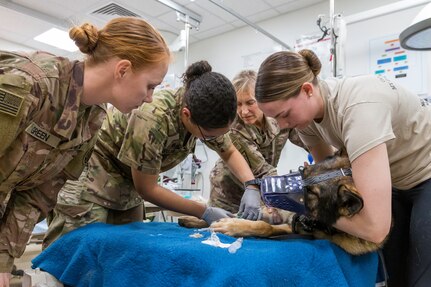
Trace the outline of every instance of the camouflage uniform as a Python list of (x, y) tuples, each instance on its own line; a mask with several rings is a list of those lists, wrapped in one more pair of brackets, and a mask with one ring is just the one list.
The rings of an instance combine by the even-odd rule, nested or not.
[[(107, 210), (112, 211), (118, 210), (125, 211), (143, 204), (143, 200), (135, 190), (131, 174), (131, 167), (146, 174), (157, 175), (174, 167), (184, 160), (195, 148), (197, 138), (190, 134), (183, 125), (180, 116), (182, 106), (183, 90), (179, 89), (176, 93), (169, 90), (163, 90), (154, 94), (153, 103), (145, 103), (138, 109), (129, 114), (121, 114), (118, 110), (110, 109), (101, 129), (94, 151), (89, 161), (87, 174), (82, 176), (80, 180), (83, 189), (69, 188), (67, 184), (60, 192), (53, 219), (50, 223), (48, 232), (44, 240), (44, 248), (63, 234), (89, 223), (96, 222), (107, 222)], [(221, 151), (228, 148), (231, 144), (229, 136), (225, 135), (211, 141), (208, 145), (211, 149)]]
[(46, 216), (48, 212), (54, 208), (58, 192), (68, 178), (77, 179), (81, 173), (85, 162), (88, 158), (96, 139), (97, 132), (101, 125), (105, 114), (105, 108), (97, 106), (85, 106), (80, 104), (83, 83), (84, 63), (76, 61), (72, 62), (64, 58), (58, 57), (42, 52), (23, 54), (8, 52), (0, 52), (0, 213), (0, 273), (10, 272), (13, 265), (13, 258), (22, 256), (35, 224)]
[[(287, 129), (280, 130), (275, 120), (264, 116), (264, 123), (265, 129), (262, 130), (253, 125), (246, 125), (239, 117), (231, 129), (230, 137), (233, 143), (243, 156), (248, 163), (255, 177), (260, 178), (267, 175), (277, 175), (276, 169), (283, 147), (288, 139), (297, 146), (304, 147), (295, 130)], [(222, 208), (233, 213), (238, 212), (240, 203), (244, 190), (243, 184), (231, 173), (229, 169), (222, 160), (218, 160), (215, 165), (210, 174), (210, 178), (211, 188), (209, 205)]]

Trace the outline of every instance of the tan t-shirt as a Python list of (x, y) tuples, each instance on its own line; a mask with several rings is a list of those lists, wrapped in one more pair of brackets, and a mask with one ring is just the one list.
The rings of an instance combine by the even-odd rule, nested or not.
[(431, 177), (431, 106), (427, 102), (395, 83), (381, 76), (358, 76), (344, 79), (329, 79), (320, 83), (321, 92), (324, 102), (324, 119), (319, 123), (313, 122), (310, 126), (300, 132), (300, 137), (307, 146), (313, 146), (323, 141), (329, 143), (337, 148), (346, 147), (350, 161), (354, 161), (357, 157), (381, 143), (386, 143), (388, 152), (393, 187), (406, 190), (411, 188)]

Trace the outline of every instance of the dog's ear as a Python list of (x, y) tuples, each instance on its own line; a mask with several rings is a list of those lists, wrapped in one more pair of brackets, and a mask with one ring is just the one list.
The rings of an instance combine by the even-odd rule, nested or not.
[(338, 190), (338, 194), (339, 210), (341, 216), (345, 216), (350, 217), (359, 212), (363, 207), (363, 200), (360, 195), (350, 190), (348, 186), (344, 184), (339, 186)]

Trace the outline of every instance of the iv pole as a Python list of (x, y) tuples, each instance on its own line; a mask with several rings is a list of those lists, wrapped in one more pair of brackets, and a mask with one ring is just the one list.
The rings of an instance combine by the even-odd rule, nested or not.
[(331, 44), (330, 51), (332, 58), (331, 66), (332, 70), (333, 77), (340, 77), (344, 76), (345, 70), (345, 59), (344, 44), (346, 37), (346, 24), (341, 14), (334, 14), (334, 0), (330, 0), (330, 8), (329, 14), (331, 33), (330, 32), (331, 40)]
[(177, 21), (182, 21), (184, 24), (184, 29), (182, 32), (184, 31), (184, 33), (185, 34), (181, 33), (181, 36), (184, 35), (184, 66), (186, 70), (188, 64), (189, 52), (189, 48), (190, 30), (194, 27), (197, 31), (199, 28), (199, 22), (193, 21), (193, 19), (187, 14), (183, 14), (177, 11)]
[(330, 52), (332, 57), (332, 61), (331, 65), (333, 76), (336, 77), (337, 75), (337, 57), (335, 49), (336, 45), (336, 37), (334, 34), (334, 0), (330, 0), (329, 7), (329, 18), (331, 30), (330, 36), (331, 40)]
[(202, 16), (179, 4), (173, 1), (169, 0), (156, 0), (161, 3), (176, 11), (177, 17), (177, 21), (182, 21), (184, 24), (185, 38), (184, 63), (186, 69), (188, 64), (189, 44), (189, 39), (190, 29), (194, 28), (199, 31), (199, 25), (202, 20)]
[(185, 43), (184, 60), (184, 65), (186, 69), (188, 64), (189, 44), (189, 36), (190, 30), (192, 27), (190, 23), (189, 22), (189, 16), (187, 15), (185, 15), (185, 19), (184, 23), (185, 27)]

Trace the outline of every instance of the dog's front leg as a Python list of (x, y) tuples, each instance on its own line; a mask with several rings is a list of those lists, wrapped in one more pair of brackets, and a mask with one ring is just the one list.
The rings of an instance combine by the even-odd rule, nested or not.
[(254, 221), (242, 219), (232, 218), (225, 218), (213, 223), (210, 227), (216, 232), (220, 232), (230, 236), (239, 237), (268, 237), (290, 233), (292, 232), (290, 226), (286, 224), (278, 225), (271, 225), (263, 221)]
[(182, 217), (178, 217), (178, 224), (183, 227), (190, 228), (204, 228), (208, 227), (208, 224), (203, 220), (193, 216), (180, 216)]

